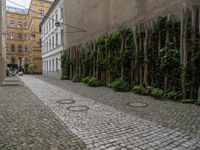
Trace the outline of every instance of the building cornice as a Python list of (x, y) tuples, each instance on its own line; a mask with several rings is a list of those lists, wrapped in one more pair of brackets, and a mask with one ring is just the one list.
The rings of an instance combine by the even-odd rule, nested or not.
[(44, 23), (48, 18), (53, 10), (59, 2), (61, 0), (55, 0), (51, 7), (50, 7), (48, 11), (44, 17), (41, 23), (40, 24), (40, 29)]

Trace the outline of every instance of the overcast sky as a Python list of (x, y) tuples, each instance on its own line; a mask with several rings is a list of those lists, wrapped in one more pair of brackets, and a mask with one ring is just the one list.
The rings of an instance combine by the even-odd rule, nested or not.
[[(23, 5), (24, 7), (29, 8), (30, 2), (32, 0), (9, 0), (12, 1), (19, 4), (19, 5)], [(19, 6), (18, 6), (14, 4), (12, 4), (12, 3), (7, 1), (6, 4), (7, 5), (9, 6), (13, 6), (19, 8), (24, 8)]]

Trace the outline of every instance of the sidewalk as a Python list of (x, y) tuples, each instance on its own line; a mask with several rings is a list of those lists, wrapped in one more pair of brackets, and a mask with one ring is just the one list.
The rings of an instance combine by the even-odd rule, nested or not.
[[(69, 150), (85, 150), (85, 144), (67, 128), (67, 126), (47, 107), (43, 103), (43, 102), (38, 99), (38, 97), (33, 94), (27, 87), (21, 86), (0, 86), (0, 150)], [(11, 78), (13, 81), (18, 79)]]
[[(65, 123), (68, 128), (82, 140), (87, 144), (87, 147), (93, 150), (130, 150), (196, 150), (200, 150), (200, 139), (186, 135), (183, 131), (178, 128), (171, 129), (163, 126), (157, 123), (143, 119), (131, 114), (100, 103), (96, 100), (91, 99), (85, 96), (77, 94), (81, 90), (79, 89), (81, 86), (82, 91), (86, 91), (94, 95), (99, 96), (98, 93), (102, 93), (101, 98), (110, 95), (110, 99), (113, 103), (113, 100), (117, 101), (113, 95), (120, 96), (115, 93), (105, 92), (103, 96), (102, 92), (102, 88), (96, 88), (96, 93), (82, 84), (69, 83), (71, 81), (64, 82), (66, 87), (72, 90), (67, 90), (40, 80), (31, 76), (25, 76), (21, 78), (24, 82), (39, 98), (42, 101)], [(54, 82), (58, 82), (58, 80), (48, 79), (49, 80), (53, 80)], [(151, 109), (149, 106), (144, 109)], [(129, 107), (129, 110), (136, 108)], [(186, 115), (184, 119), (188, 117)], [(115, 103), (112, 105), (115, 106)], [(124, 105), (123, 103), (120, 105)]]

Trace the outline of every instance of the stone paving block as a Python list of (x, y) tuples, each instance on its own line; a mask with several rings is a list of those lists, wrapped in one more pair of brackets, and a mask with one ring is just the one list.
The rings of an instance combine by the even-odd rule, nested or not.
[[(92, 143), (94, 141), (100, 145), (99, 149), (105, 149), (105, 144), (112, 144), (114, 148), (118, 149), (123, 148), (120, 144), (125, 144), (128, 149), (134, 148), (147, 149), (148, 146), (154, 149), (161, 149), (161, 144), (163, 149), (171, 149), (175, 148), (173, 143), (176, 142), (176, 148), (183, 149), (187, 147), (181, 146), (192, 140), (200, 144), (200, 140), (197, 138), (191, 137), (187, 135), (180, 132), (179, 129), (172, 129), (164, 127), (159, 124), (137, 117), (116, 109), (95, 101), (89, 98), (84, 97), (69, 90), (66, 90), (30, 76), (25, 76), (21, 78), (24, 82), (39, 98), (47, 106), (64, 122), (67, 127), (85, 143), (92, 149), (96, 148)], [(72, 106), (86, 106), (90, 109), (84, 112), (78, 111), (76, 112), (66, 109), (67, 105), (58, 104), (57, 101), (65, 98), (75, 100), (77, 103), (69, 105)], [(200, 149), (194, 142), (191, 146), (193, 146), (197, 149)], [(134, 139), (138, 139), (139, 144), (137, 148), (137, 146)], [(147, 147), (140, 148), (139, 146), (144, 146), (142, 145), (147, 145)], [(109, 141), (108, 138), (112, 137)]]
[[(46, 150), (61, 149), (65, 150), (78, 149), (84, 150), (87, 149), (86, 145), (75, 135), (70, 131), (67, 127), (49, 108), (45, 106), (43, 102), (28, 89), (22, 86), (14, 87), (5, 87), (1, 86), (0, 89), (0, 150)], [(74, 145), (71, 144), (74, 143)]]

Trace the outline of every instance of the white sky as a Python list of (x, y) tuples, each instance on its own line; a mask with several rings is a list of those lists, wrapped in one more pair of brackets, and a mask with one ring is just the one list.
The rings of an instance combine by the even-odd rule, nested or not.
[[(9, 0), (19, 4), (20, 5), (24, 6), (24, 7), (29, 8), (30, 2), (32, 0)], [(16, 5), (12, 3), (7, 1), (6, 4), (8, 6), (13, 6), (18, 8), (22, 8), (22, 9), (24, 8)]]

